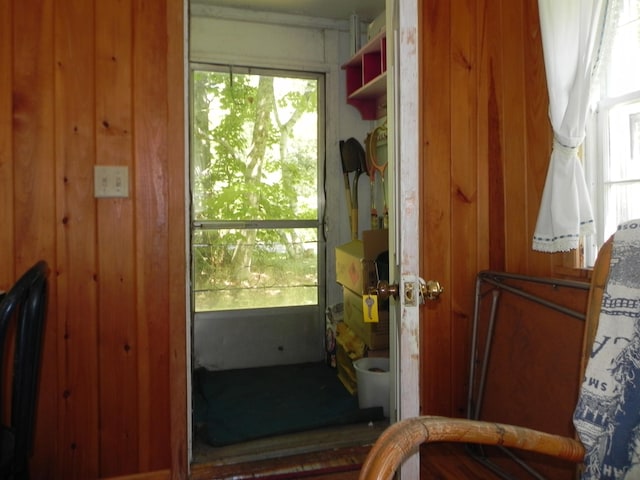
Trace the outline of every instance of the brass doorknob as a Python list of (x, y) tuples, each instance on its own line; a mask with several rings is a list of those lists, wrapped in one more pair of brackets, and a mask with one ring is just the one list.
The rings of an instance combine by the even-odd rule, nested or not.
[(386, 281), (380, 280), (382, 281), (378, 281), (377, 286), (370, 289), (370, 293), (375, 294), (379, 297), (381, 301), (388, 300), (392, 296), (397, 299), (399, 292), (399, 284), (390, 284)]
[(426, 299), (431, 300), (437, 300), (441, 294), (444, 290), (442, 286), (440, 285), (438, 281), (432, 280), (428, 280), (422, 287), (422, 292)]
[[(411, 287), (412, 283), (405, 284), (404, 299), (409, 304), (414, 303), (418, 300), (421, 305), (426, 300), (437, 300), (444, 290), (438, 281), (432, 280), (425, 281), (419, 278), (419, 295), (415, 295), (414, 289)], [(392, 295), (396, 300), (400, 293), (400, 288), (398, 284), (390, 284), (386, 281), (380, 280), (376, 286), (369, 289), (369, 293), (377, 295), (381, 301), (388, 300)]]

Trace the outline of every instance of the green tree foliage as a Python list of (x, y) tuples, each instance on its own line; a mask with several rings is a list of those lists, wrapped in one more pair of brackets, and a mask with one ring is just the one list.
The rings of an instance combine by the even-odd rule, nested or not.
[[(196, 71), (193, 76), (192, 167), (193, 219), (203, 221), (239, 221), (317, 219), (317, 131), (307, 135), (299, 135), (301, 124), (312, 115), (311, 128), (317, 129), (317, 84), (316, 80), (290, 79), (272, 76)], [(199, 231), (194, 237), (196, 273), (201, 283), (200, 288), (207, 289), (223, 281), (234, 285), (249, 284), (264, 262), (271, 262), (277, 245), (285, 245), (288, 258), (303, 254), (301, 249), (292, 248), (299, 242), (293, 229), (234, 229)]]
[(194, 116), (193, 149), (194, 180), (199, 202), (195, 207), (196, 219), (235, 220), (314, 219), (318, 210), (298, 202), (299, 196), (313, 194), (316, 188), (316, 144), (307, 144), (294, 137), (294, 128), (305, 113), (315, 113), (317, 106), (316, 81), (297, 80), (294, 85), (299, 90), (290, 90), (278, 97), (274, 91), (274, 77), (196, 71), (194, 75)]

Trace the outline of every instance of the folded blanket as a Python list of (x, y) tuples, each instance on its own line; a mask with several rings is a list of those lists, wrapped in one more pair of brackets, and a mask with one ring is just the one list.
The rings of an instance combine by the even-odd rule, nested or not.
[(603, 297), (597, 333), (581, 389), (578, 404), (574, 413), (574, 424), (579, 436), (587, 451), (583, 479), (640, 479), (640, 219), (621, 224), (615, 234), (608, 282)]

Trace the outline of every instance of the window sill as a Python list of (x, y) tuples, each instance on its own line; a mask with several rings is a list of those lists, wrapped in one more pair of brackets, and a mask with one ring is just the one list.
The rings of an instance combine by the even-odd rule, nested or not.
[(593, 268), (582, 267), (578, 267), (578, 265), (584, 265), (584, 249), (581, 243), (580, 248), (558, 254), (555, 258), (555, 264), (552, 270), (554, 276), (565, 279), (590, 283)]
[(590, 282), (592, 274), (593, 268), (583, 268), (560, 266), (555, 266), (553, 270), (555, 276), (562, 278), (567, 279), (578, 281)]

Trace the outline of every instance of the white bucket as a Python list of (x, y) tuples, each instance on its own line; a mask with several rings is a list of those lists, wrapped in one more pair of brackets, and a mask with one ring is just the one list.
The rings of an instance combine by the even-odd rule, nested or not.
[(379, 406), (383, 407), (384, 417), (389, 417), (390, 378), (389, 371), (389, 359), (385, 358), (365, 357), (353, 362), (357, 380), (357, 391), (359, 407), (364, 408)]

